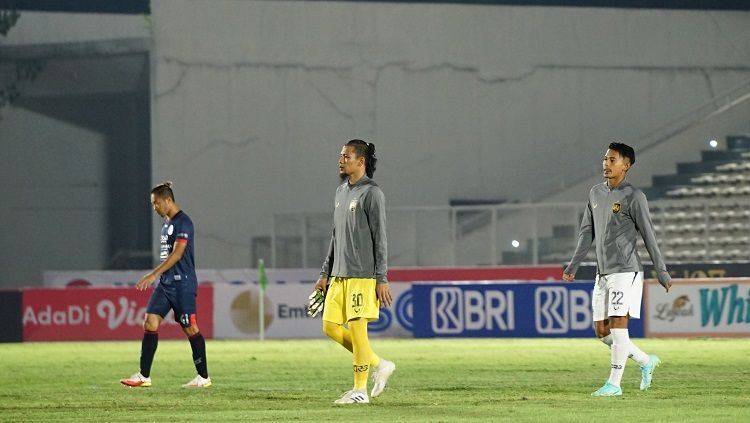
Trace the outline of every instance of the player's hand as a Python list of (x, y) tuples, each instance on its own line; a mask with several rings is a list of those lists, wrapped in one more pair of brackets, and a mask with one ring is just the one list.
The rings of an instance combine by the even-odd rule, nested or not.
[(148, 288), (150, 285), (154, 283), (156, 279), (156, 275), (148, 274), (144, 276), (137, 282), (136, 287), (136, 289), (140, 290), (144, 290)]
[(563, 280), (567, 282), (571, 282), (575, 280), (575, 276), (572, 274), (564, 273), (563, 276)]
[(316, 289), (309, 295), (309, 302), (307, 310), (307, 314), (311, 317), (315, 317), (323, 310), (325, 301), (325, 296), (321, 289)]
[(327, 291), (328, 279), (327, 277), (323, 277), (321, 276), (317, 281), (314, 287), (314, 291), (317, 290), (321, 290), (324, 295), (325, 295), (326, 291)]
[(671, 278), (666, 284), (662, 284), (662, 285), (665, 289), (667, 293), (668, 293), (672, 285), (672, 283)]
[(385, 308), (389, 307), (392, 303), (392, 294), (388, 283), (377, 283), (376, 286), (376, 296), (380, 302), (381, 308)]

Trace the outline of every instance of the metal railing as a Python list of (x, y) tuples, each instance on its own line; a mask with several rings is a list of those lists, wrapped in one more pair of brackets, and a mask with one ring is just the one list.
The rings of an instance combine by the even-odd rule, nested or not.
[[(390, 266), (476, 266), (562, 264), (569, 260), (575, 248), (584, 203), (534, 203), (484, 206), (428, 207), (408, 207), (392, 208), (387, 211), (388, 258)], [(731, 199), (706, 199), (662, 200), (649, 202), (661, 250), (669, 262), (692, 261), (733, 261), (736, 257), (721, 258), (711, 254), (719, 248), (714, 244), (733, 236), (739, 241), (731, 244), (750, 252), (750, 241), (741, 241), (750, 235), (750, 213), (741, 213), (750, 209), (750, 197)], [(317, 267), (321, 265), (330, 242), (332, 223), (332, 213), (294, 213), (275, 215), (270, 247), (272, 267)], [(697, 236), (701, 241), (700, 248), (691, 257), (689, 241)], [(722, 215), (712, 217), (712, 211), (737, 210), (732, 219)], [(681, 218), (683, 209), (702, 213), (700, 219), (688, 216)], [(745, 223), (741, 229), (727, 225), (720, 226), (720, 222)], [(645, 262), (650, 261), (642, 247), (641, 254)], [(593, 247), (589, 253), (589, 259), (594, 260)], [(678, 243), (684, 238), (685, 244)]]
[[(387, 230), (390, 266), (466, 266), (512, 264), (536, 264), (550, 261), (545, 254), (564, 249), (572, 252), (583, 206), (579, 203), (556, 203), (552, 204), (521, 204), (485, 206), (427, 207), (408, 207), (392, 208), (387, 211)], [(332, 213), (294, 213), (275, 215), (271, 243), (271, 261), (275, 267), (316, 267), (321, 264), (330, 242), (332, 223)], [(554, 231), (567, 234), (564, 240), (555, 237)]]

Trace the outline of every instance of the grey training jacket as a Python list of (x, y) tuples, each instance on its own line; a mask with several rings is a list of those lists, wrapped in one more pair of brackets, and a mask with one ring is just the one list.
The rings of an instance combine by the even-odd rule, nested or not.
[(576, 250), (570, 263), (563, 273), (575, 275), (581, 262), (588, 252), (593, 241), (595, 240), (598, 272), (601, 275), (626, 272), (642, 272), (642, 265), (636, 249), (637, 234), (641, 235), (654, 266), (659, 282), (665, 286), (671, 279), (658, 247), (649, 211), (646, 197), (643, 192), (626, 181), (622, 181), (616, 188), (610, 189), (606, 182), (596, 185), (590, 190), (588, 203), (581, 223)]
[(328, 253), (321, 270), (321, 276), (334, 277), (375, 278), (378, 283), (387, 283), (387, 253), (385, 199), (384, 194), (375, 182), (366, 176), (364, 176), (351, 186), (347, 181), (338, 187), (335, 197), (334, 226)]

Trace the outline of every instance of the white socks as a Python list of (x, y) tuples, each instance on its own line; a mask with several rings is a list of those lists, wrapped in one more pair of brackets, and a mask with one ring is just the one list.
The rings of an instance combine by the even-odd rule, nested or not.
[[(649, 356), (630, 341), (630, 347), (628, 357), (633, 359), (635, 361), (641, 366), (643, 366), (647, 364), (649, 360)], [(602, 342), (611, 348), (613, 341), (613, 337), (611, 333), (606, 336), (598, 339)]]
[(628, 329), (618, 329), (614, 328), (610, 330), (613, 341), (611, 348), (611, 371), (607, 382), (619, 388), (631, 345), (629, 338), (629, 334)]

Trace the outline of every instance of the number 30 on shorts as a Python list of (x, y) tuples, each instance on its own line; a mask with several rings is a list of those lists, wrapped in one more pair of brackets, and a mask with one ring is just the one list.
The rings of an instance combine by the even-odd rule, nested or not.
[(362, 307), (363, 305), (363, 294), (361, 293), (355, 293), (357, 294), (352, 294), (352, 299), (351, 303), (352, 307)]

